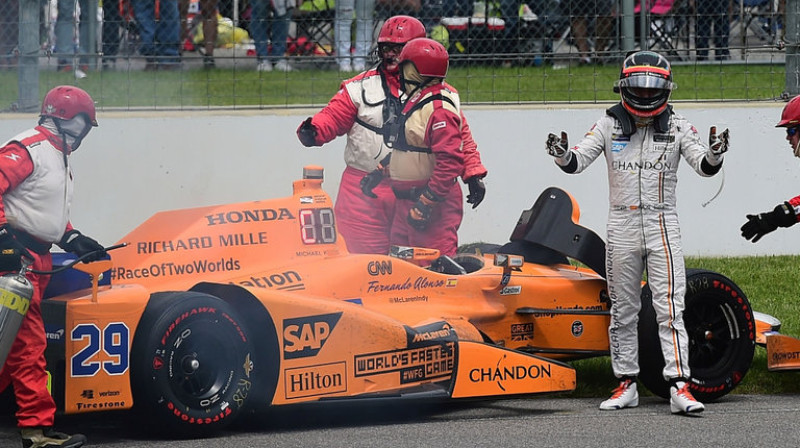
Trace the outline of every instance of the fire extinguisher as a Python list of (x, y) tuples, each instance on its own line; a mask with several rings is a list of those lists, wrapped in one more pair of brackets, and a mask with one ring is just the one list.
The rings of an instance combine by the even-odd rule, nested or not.
[(34, 291), (32, 283), (26, 278), (25, 274), (29, 266), (27, 259), (23, 258), (22, 267), (19, 272), (13, 272), (0, 276), (0, 367), (4, 364), (24, 318), (29, 308)]

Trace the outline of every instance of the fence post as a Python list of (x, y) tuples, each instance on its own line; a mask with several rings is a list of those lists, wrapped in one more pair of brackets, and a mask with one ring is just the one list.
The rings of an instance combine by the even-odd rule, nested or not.
[(39, 104), (39, 70), (38, 66), (39, 52), (40, 0), (19, 0), (19, 32), (18, 39), (19, 55), (18, 78), (18, 101), (16, 105), (17, 110), (25, 112), (37, 111)]
[(98, 22), (97, 18), (99, 11), (98, 2), (95, 0), (87, 2), (90, 9), (88, 16), (88, 22), (86, 25), (88, 29), (88, 38), (86, 44), (86, 50), (89, 54), (90, 58), (89, 66), (94, 70), (96, 70), (98, 66), (98, 58), (100, 51), (97, 40)]
[(634, 49), (635, 45), (635, 29), (634, 6), (634, 0), (622, 0), (622, 21), (621, 25), (622, 37), (621, 48), (623, 51), (623, 56)]
[(800, 0), (786, 0), (786, 26), (784, 40), (786, 44), (785, 51), (785, 93), (790, 97), (800, 94), (800, 54), (797, 52), (800, 45)]

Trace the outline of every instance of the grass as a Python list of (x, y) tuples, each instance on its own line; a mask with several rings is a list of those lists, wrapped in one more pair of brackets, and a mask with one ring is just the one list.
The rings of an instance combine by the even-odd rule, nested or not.
[[(748, 297), (754, 310), (769, 314), (781, 320), (782, 324), (781, 333), (800, 338), (800, 264), (800, 255), (795, 256), (778, 256), (703, 258), (686, 257), (686, 267), (707, 269), (722, 273), (734, 281)], [(732, 392), (736, 394), (800, 394), (800, 372), (769, 372), (767, 368), (766, 349), (757, 346), (751, 368), (740, 385)], [(587, 397), (605, 397), (617, 383), (611, 372), (610, 359), (606, 357), (577, 361), (572, 363), (577, 369), (578, 387), (572, 396)]]
[[(40, 95), (58, 84), (75, 84), (90, 92), (101, 108), (144, 109), (173, 108), (207, 108), (224, 107), (241, 108), (264, 107), (319, 106), (326, 104), (346, 75), (330, 70), (300, 70), (289, 73), (275, 72), (257, 72), (253, 69), (190, 70), (171, 72), (113, 71), (91, 72), (86, 79), (76, 80), (72, 74), (41, 71), (39, 75)], [(508, 68), (484, 66), (454, 66), (448, 72), (448, 81), (458, 89), (465, 104), (596, 102), (613, 101), (618, 98), (611, 88), (619, 73), (617, 66), (566, 66), (559, 68), (550, 65)], [(673, 95), (673, 100), (743, 100), (748, 101), (771, 100), (780, 96), (784, 89), (785, 79), (783, 64), (727, 64), (723, 65), (690, 65), (674, 67), (674, 77), (679, 86)], [(0, 71), (0, 105), (13, 103), (18, 99), (17, 72)]]

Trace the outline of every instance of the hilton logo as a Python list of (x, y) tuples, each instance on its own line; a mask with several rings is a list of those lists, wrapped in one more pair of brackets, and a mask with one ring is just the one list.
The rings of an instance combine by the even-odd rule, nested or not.
[(346, 365), (344, 362), (336, 363), (293, 369), (287, 369), (285, 372), (285, 391), (287, 399), (291, 399), (330, 394), (347, 391), (346, 378)]

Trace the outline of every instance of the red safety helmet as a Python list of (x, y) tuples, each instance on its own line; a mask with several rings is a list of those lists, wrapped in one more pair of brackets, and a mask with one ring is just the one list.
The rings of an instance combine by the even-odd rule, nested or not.
[(800, 126), (800, 96), (796, 96), (787, 103), (782, 112), (781, 119), (775, 127), (793, 127)]
[(378, 39), (378, 43), (385, 43), (404, 44), (413, 39), (426, 36), (426, 30), (421, 21), (413, 17), (405, 15), (398, 15), (389, 18), (385, 21), (379, 33)]
[(70, 120), (80, 114), (84, 114), (92, 126), (98, 126), (94, 102), (88, 93), (82, 89), (74, 86), (65, 85), (55, 87), (48, 92), (43, 100), (40, 117), (49, 117), (58, 118), (64, 120)]
[(426, 77), (445, 78), (447, 73), (449, 62), (449, 54), (442, 44), (432, 39), (426, 38), (420, 38), (409, 41), (404, 47), (399, 56), (398, 61), (401, 66), (407, 62), (413, 63), (418, 73), (422, 76)]

